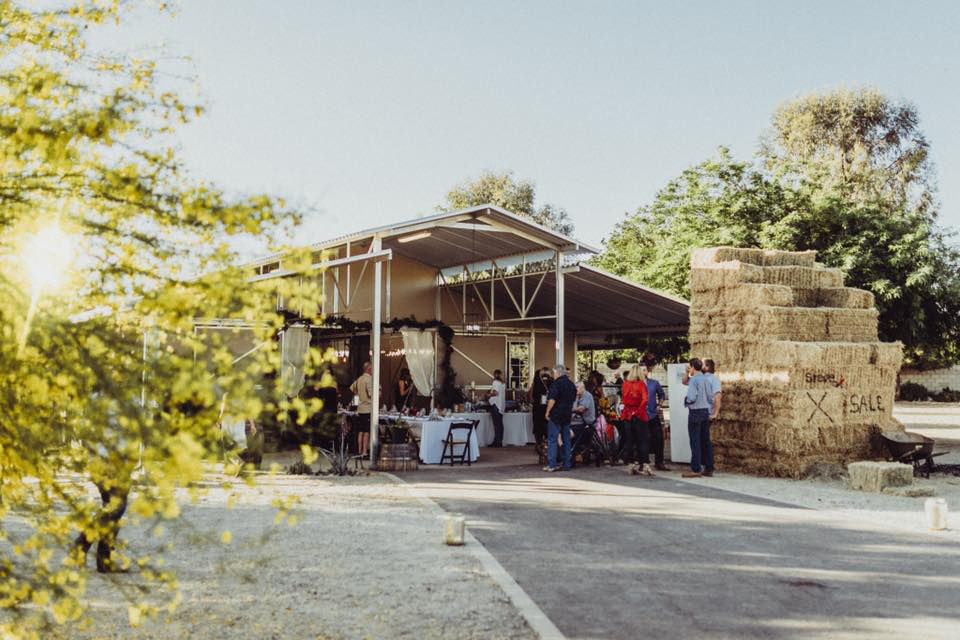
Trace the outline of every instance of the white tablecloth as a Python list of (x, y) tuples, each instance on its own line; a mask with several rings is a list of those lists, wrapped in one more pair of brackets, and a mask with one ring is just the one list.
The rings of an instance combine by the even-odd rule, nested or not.
[(503, 444), (509, 446), (524, 446), (529, 443), (534, 443), (535, 441), (533, 430), (533, 425), (532, 414), (528, 412), (509, 412), (504, 414), (504, 439)]
[(495, 434), (491, 415), (487, 412), (473, 412), (471, 413), (454, 413), (452, 417), (459, 420), (478, 420), (477, 431), (479, 445), (483, 447), (489, 446), (494, 440)]
[[(509, 412), (504, 414), (504, 433), (503, 444), (507, 446), (524, 446), (529, 443), (535, 442), (532, 415), (528, 412)], [(495, 433), (492, 416), (487, 412), (479, 412), (475, 413), (461, 413), (453, 414), (455, 418), (467, 420), (479, 420), (478, 430), (480, 446), (486, 447), (493, 443), (495, 437)]]
[[(420, 437), (420, 446), (419, 453), (420, 461), (425, 464), (440, 464), (444, 448), (444, 441), (448, 433), (449, 425), (456, 420), (451, 418), (441, 419), (427, 419), (405, 418), (411, 425), (410, 430)], [(474, 463), (479, 458), (479, 446), (477, 434), (475, 431), (471, 437), (469, 460)], [(462, 452), (462, 445), (457, 445), (453, 453), (458, 454)], [(456, 432), (455, 436), (458, 440), (464, 432)]]

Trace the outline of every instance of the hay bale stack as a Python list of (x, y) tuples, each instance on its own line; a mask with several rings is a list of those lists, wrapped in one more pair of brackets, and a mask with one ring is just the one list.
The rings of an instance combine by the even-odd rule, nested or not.
[(878, 342), (877, 314), (872, 293), (844, 286), (842, 272), (816, 263), (815, 252), (792, 252), (720, 247), (693, 251), (691, 277), (690, 343), (693, 355), (715, 359), (724, 387), (722, 411), (711, 427), (718, 465), (768, 475), (802, 477), (814, 463), (846, 463), (878, 453), (880, 431), (902, 428), (892, 417), (896, 376), (902, 360), (902, 345)]

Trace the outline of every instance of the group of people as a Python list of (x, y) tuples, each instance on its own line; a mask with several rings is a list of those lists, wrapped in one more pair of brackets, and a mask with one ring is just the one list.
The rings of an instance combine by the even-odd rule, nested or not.
[[(546, 449), (547, 464), (543, 471), (552, 472), (571, 469), (573, 462), (571, 435), (579, 426), (593, 426), (600, 415), (620, 429), (620, 456), (631, 474), (653, 476), (654, 469), (665, 470), (664, 455), (665, 430), (661, 417), (661, 409), (666, 397), (664, 387), (652, 376), (649, 364), (637, 364), (632, 367), (617, 386), (619, 398), (612, 402), (604, 392), (604, 375), (592, 370), (585, 382), (572, 383), (563, 364), (552, 369), (542, 368), (535, 376), (528, 394), (533, 413), (535, 439), (539, 450)], [(694, 358), (689, 361), (683, 383), (689, 387), (684, 402), (689, 411), (688, 430), (691, 449), (691, 467), (683, 477), (713, 476), (714, 471), (713, 453), (710, 435), (710, 420), (716, 417), (721, 405), (722, 390), (713, 360)], [(652, 468), (650, 462), (651, 453), (654, 460)]]

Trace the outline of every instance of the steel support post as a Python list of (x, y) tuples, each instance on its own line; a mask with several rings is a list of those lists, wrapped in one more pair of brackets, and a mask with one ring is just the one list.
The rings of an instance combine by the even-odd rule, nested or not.
[[(380, 402), (381, 338), (382, 271), (382, 263), (378, 261), (374, 266), (374, 294), (371, 333), (372, 367), (372, 404), (370, 418), (370, 456), (371, 466), (375, 466), (379, 449), (379, 420)], [(374, 251), (379, 251), (381, 247), (381, 241), (380, 237), (374, 237), (373, 242)]]
[(555, 321), (556, 333), (555, 347), (556, 351), (556, 363), (565, 365), (564, 352), (564, 277), (562, 271), (562, 251), (556, 251), (556, 317)]

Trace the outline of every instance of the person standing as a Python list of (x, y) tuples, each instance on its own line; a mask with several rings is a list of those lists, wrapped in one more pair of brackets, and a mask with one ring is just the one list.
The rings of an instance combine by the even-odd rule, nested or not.
[(648, 390), (645, 374), (645, 367), (639, 364), (632, 367), (628, 376), (623, 385), (623, 401), (624, 407), (621, 413), (621, 420), (624, 426), (625, 440), (623, 459), (629, 466), (628, 470), (631, 474), (654, 475), (648, 461), (649, 457), (649, 437), (647, 421)]
[(722, 403), (722, 388), (720, 380), (716, 373), (716, 369), (715, 362), (711, 359), (704, 359), (703, 363), (704, 377), (710, 382), (710, 399), (711, 403), (710, 420), (716, 419)]
[(664, 431), (661, 418), (661, 406), (666, 397), (666, 393), (659, 381), (653, 378), (649, 366), (645, 370), (648, 393), (647, 414), (648, 429), (650, 436), (651, 445), (654, 455), (656, 470), (667, 470), (664, 461)]
[(353, 382), (350, 389), (358, 397), (357, 414), (353, 422), (353, 429), (358, 435), (357, 446), (359, 455), (367, 455), (370, 435), (370, 422), (372, 410), (372, 393), (373, 389), (372, 368), (371, 361), (364, 362), (362, 375)]
[(402, 414), (407, 409), (413, 410), (415, 402), (414, 386), (411, 374), (408, 368), (401, 368), (395, 388), (395, 403), (398, 411)]
[(573, 408), (577, 393), (576, 388), (567, 375), (565, 366), (558, 363), (554, 369), (555, 378), (548, 391), (545, 415), (548, 422), (548, 465), (543, 471), (553, 472), (561, 470), (557, 465), (557, 438), (560, 438), (563, 461), (563, 470), (570, 470), (572, 463), (572, 454), (570, 446), (570, 426)]
[(491, 383), (491, 389), (487, 395), (487, 400), (489, 405), (495, 433), (493, 442), (490, 446), (500, 448), (502, 445), (504, 430), (503, 413), (505, 412), (506, 392), (506, 386), (502, 379), (502, 370), (496, 369), (493, 373), (493, 380)]
[(92, 543), (97, 540), (96, 565), (98, 573), (125, 573), (129, 571), (115, 554), (120, 523), (126, 509), (140, 447), (139, 443), (128, 439), (129, 433), (119, 420), (120, 407), (96, 391), (90, 405), (97, 408), (104, 419), (104, 428), (102, 440), (95, 443), (84, 442), (91, 455), (89, 465), (90, 476), (99, 492), (102, 505), (92, 522), (81, 530), (72, 547), (72, 558), (77, 565), (84, 566)]
[(528, 398), (532, 408), (533, 430), (537, 448), (541, 450), (547, 436), (547, 420), (545, 415), (550, 377), (550, 373), (548, 367), (544, 367), (535, 373), (532, 384), (528, 392)]
[(689, 411), (688, 424), (688, 430), (691, 452), (691, 471), (683, 473), (683, 477), (689, 478), (705, 476), (709, 477), (713, 475), (714, 467), (712, 444), (710, 439), (709, 426), (711, 410), (712, 384), (702, 373), (703, 364), (699, 358), (694, 358), (689, 361), (688, 372), (688, 390), (684, 402)]

